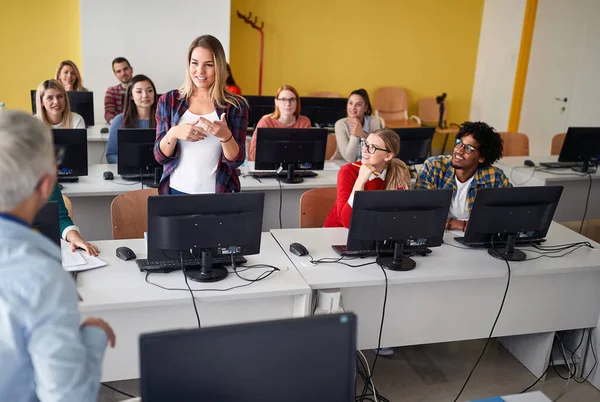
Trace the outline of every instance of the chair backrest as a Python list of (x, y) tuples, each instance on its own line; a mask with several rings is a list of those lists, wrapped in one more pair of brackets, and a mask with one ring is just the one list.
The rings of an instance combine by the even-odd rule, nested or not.
[(337, 143), (336, 139), (335, 134), (329, 134), (327, 138), (325, 160), (330, 160), (335, 154), (337, 150)]
[(320, 91), (322, 92), (313, 92), (308, 94), (307, 96), (310, 97), (315, 97), (334, 98), (339, 98), (343, 97), (343, 96), (337, 93), (325, 91)]
[(503, 142), (503, 155), (501, 155), (505, 157), (512, 156), (529, 156), (529, 142), (527, 134), (518, 133), (500, 132)]
[(316, 228), (323, 227), (326, 218), (335, 203), (337, 195), (337, 187), (329, 187), (327, 188), (318, 188), (309, 190), (303, 193), (300, 199), (300, 228)]
[[(437, 125), (439, 122), (439, 106), (437, 103), (435, 98), (423, 98), (418, 101), (418, 116), (424, 124), (433, 124)], [(443, 120), (447, 119), (447, 105), (446, 103), (443, 116)]]
[(72, 219), (73, 217), (73, 213), (72, 204), (71, 200), (67, 197), (68, 196), (62, 195), (63, 200), (66, 208), (68, 212), (68, 216)]
[(122, 193), (114, 199), (111, 204), (111, 215), (113, 239), (126, 239), (143, 238), (148, 226), (147, 219), (147, 198), (158, 194), (157, 189), (145, 189)]
[(374, 108), (377, 113), (377, 115), (388, 121), (408, 119), (408, 92), (405, 88), (397, 87), (384, 87), (376, 89), (374, 96)]
[(551, 146), (551, 155), (560, 155), (561, 150), (566, 136), (566, 133), (561, 133), (553, 136)]

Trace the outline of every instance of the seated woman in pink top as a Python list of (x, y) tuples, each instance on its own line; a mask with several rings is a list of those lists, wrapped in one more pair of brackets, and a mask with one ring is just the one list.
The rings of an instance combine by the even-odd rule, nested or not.
[(263, 116), (257, 124), (249, 146), (248, 157), (249, 162), (255, 160), (258, 129), (262, 127), (267, 128), (311, 128), (311, 121), (305, 116), (300, 115), (300, 98), (296, 89), (288, 85), (284, 85), (279, 88), (275, 97), (275, 111), (271, 114)]

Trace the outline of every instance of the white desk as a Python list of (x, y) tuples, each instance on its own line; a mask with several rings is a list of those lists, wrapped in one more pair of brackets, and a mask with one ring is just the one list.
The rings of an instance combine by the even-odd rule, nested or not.
[[(86, 240), (112, 239), (110, 207), (111, 202), (117, 195), (129, 191), (138, 190), (142, 188), (140, 183), (123, 181), (117, 173), (117, 165), (111, 164), (102, 165), (89, 165), (88, 170), (88, 176), (82, 176), (77, 183), (63, 183), (63, 194), (69, 197), (73, 204), (74, 223), (80, 227), (82, 234)], [(303, 183), (295, 184), (282, 183), (282, 222), (284, 228), (299, 228), (299, 208), (301, 195), (309, 189), (325, 187), (335, 187), (337, 182), (337, 170), (324, 170), (318, 172), (318, 177), (305, 179)], [(244, 169), (240, 178), (242, 191), (265, 192), (265, 198), (263, 221), (263, 232), (275, 228), (279, 228), (279, 212), (280, 192), (278, 182), (274, 179), (263, 179), (259, 180), (243, 175)], [(113, 172), (115, 179), (112, 181), (104, 180), (102, 173), (106, 171)]]
[(105, 153), (107, 144), (108, 143), (109, 133), (100, 133), (101, 129), (105, 128), (109, 129), (110, 125), (106, 124), (102, 124), (100, 125), (92, 126), (87, 128), (88, 154), (88, 164), (92, 165), (93, 164), (106, 163), (106, 157)]
[[(554, 217), (556, 221), (561, 222), (582, 220), (589, 187), (589, 175), (575, 172), (570, 169), (536, 170), (534, 173), (534, 168), (525, 166), (523, 162), (527, 159), (532, 160), (538, 169), (544, 169), (539, 166), (539, 162), (550, 162), (559, 160), (557, 156), (547, 156), (543, 157), (504, 157), (495, 165), (502, 169), (514, 186), (539, 186), (562, 185), (564, 189)], [(600, 173), (592, 174), (592, 185), (586, 219), (600, 219)]]
[[(389, 287), (382, 346), (399, 346), (487, 338), (499, 308), (507, 281), (507, 268), (504, 261), (495, 259), (484, 250), (463, 250), (444, 244), (426, 257), (413, 257), (417, 263), (416, 269), (406, 272), (387, 271)], [(546, 258), (511, 264), (512, 274), (511, 284), (503, 310), (494, 333), (494, 337), (510, 337), (502, 342), (535, 376), (540, 376), (546, 368), (555, 330), (596, 327), (600, 311), (600, 244), (595, 250), (581, 249), (562, 258), (552, 259)], [(312, 289), (340, 289), (345, 310), (358, 314), (358, 348), (376, 348), (380, 324), (384, 290), (384, 274), (376, 264), (359, 268), (351, 268), (338, 264), (311, 265), (308, 257), (299, 257), (289, 253), (289, 245), (294, 242), (304, 244), (315, 259), (338, 256), (329, 246), (346, 243), (347, 229), (300, 229), (272, 230), (273, 235), (293, 262)], [(547, 237), (549, 245), (588, 240), (582, 236), (554, 222)], [(456, 234), (446, 233), (444, 239), (447, 244), (459, 245), (453, 238)], [(347, 262), (353, 264), (368, 262), (368, 258)]]
[[(146, 257), (146, 248), (144, 239), (122, 241), (101, 241), (96, 243), (101, 251), (100, 257), (108, 266), (80, 273), (77, 278), (77, 288), (83, 300), (79, 305), (83, 316), (97, 316), (106, 320), (113, 328), (117, 337), (115, 349), (108, 349), (104, 361), (102, 381), (112, 381), (139, 377), (138, 364), (138, 338), (141, 333), (173, 329), (198, 327), (190, 294), (186, 287), (182, 271), (177, 271), (166, 274), (150, 274), (149, 280), (166, 287), (186, 289), (182, 291), (164, 290), (145, 282), (144, 277), (133, 260), (125, 262), (115, 257), (115, 249), (120, 246), (129, 246), (140, 259)], [(265, 279), (247, 286), (227, 291), (194, 292), (202, 326), (210, 326), (308, 316), (311, 290), (268, 232), (262, 234), (261, 254), (246, 257), (249, 264), (267, 263), (282, 269)], [(223, 289), (247, 283), (231, 273), (225, 280), (215, 283), (204, 284), (188, 281), (193, 289)], [(239, 273), (246, 278), (254, 278), (267, 270), (258, 268)]]
[(502, 399), (506, 402), (551, 402), (551, 400), (546, 397), (541, 391), (535, 391), (537, 392), (532, 392), (524, 394), (520, 394), (507, 396), (502, 396)]

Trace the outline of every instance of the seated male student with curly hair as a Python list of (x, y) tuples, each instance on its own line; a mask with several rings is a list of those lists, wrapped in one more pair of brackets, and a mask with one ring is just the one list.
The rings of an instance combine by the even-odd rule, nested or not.
[(482, 122), (465, 122), (461, 126), (456, 136), (455, 145), (452, 155), (443, 155), (432, 157), (426, 160), (418, 176), (415, 187), (417, 189), (454, 189), (446, 227), (447, 230), (460, 230), (465, 231), (474, 201), (477, 188), (512, 187), (504, 172), (492, 165), (502, 157), (503, 143), (501, 136), (492, 127)]

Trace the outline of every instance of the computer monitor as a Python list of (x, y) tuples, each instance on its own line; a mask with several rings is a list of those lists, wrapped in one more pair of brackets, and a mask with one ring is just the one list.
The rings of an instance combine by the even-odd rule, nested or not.
[(243, 96), (247, 101), (249, 105), (248, 127), (255, 127), (256, 125), (263, 116), (274, 112), (275, 106), (275, 96)]
[(144, 402), (176, 401), (181, 402), (203, 401), (218, 402), (300, 402), (313, 401), (346, 402), (355, 401), (356, 339), (356, 318), (351, 312), (339, 315), (325, 315), (285, 320), (210, 327), (199, 329), (172, 331), (141, 335), (139, 340), (140, 354), (141, 397)]
[(351, 221), (346, 246), (347, 250), (368, 253), (378, 252), (379, 248), (388, 248), (393, 247), (393, 257), (379, 256), (380, 263), (385, 267), (392, 270), (406, 271), (415, 268), (416, 264), (414, 260), (404, 255), (406, 249), (422, 249), (430, 247), (436, 247), (442, 245), (445, 226), (452, 197), (452, 189), (442, 189), (439, 190), (357, 191), (354, 196)]
[(574, 167), (573, 170), (587, 173), (591, 162), (597, 164), (600, 159), (600, 127), (569, 127), (567, 131), (559, 157), (559, 162), (581, 162), (581, 166)]
[(434, 127), (418, 127), (414, 128), (398, 128), (392, 129), (400, 136), (400, 151), (397, 157), (408, 165), (422, 164), (431, 155), (431, 147), (436, 128)]
[(255, 135), (257, 135), (255, 170), (278, 170), (280, 167), (287, 171), (286, 183), (301, 183), (304, 179), (294, 176), (294, 170), (323, 170), (324, 165), (328, 134), (327, 129), (309, 128), (302, 129), (296, 128), (260, 128)]
[[(93, 92), (85, 91), (80, 91), (76, 92), (66, 92), (69, 99), (70, 106), (70, 110), (81, 115), (85, 122), (87, 127), (95, 125), (93, 98)], [(32, 113), (35, 115), (37, 111), (36, 104), (36, 90), (30, 90)]]
[(50, 201), (45, 204), (38, 212), (33, 221), (32, 228), (40, 233), (59, 246), (60, 246), (60, 231), (59, 212), (58, 203), (55, 201)]
[(55, 147), (62, 147), (64, 150), (64, 155), (62, 163), (58, 167), (58, 182), (71, 181), (77, 181), (78, 176), (87, 176), (88, 172), (87, 137), (87, 129), (53, 129), (54, 143)]
[(214, 263), (213, 259), (217, 258), (258, 254), (260, 250), (264, 199), (264, 193), (232, 193), (185, 195), (168, 195), (148, 197), (148, 235), (147, 244), (148, 260), (157, 261), (202, 260), (196, 267), (186, 267), (185, 274), (192, 280), (203, 282), (213, 282), (224, 279), (227, 275), (227, 269), (222, 264)]
[(475, 247), (491, 247), (487, 252), (497, 258), (504, 258), (509, 261), (523, 261), (526, 257), (522, 251), (515, 249), (515, 242), (525, 240), (539, 241), (543, 239), (548, 231), (563, 190), (562, 186), (534, 186), (530, 187), (519, 187), (485, 188), (478, 189), (464, 237), (455, 238), (461, 243)]
[(124, 128), (126, 129), (119, 129), (117, 139), (118, 146), (117, 151), (118, 158), (117, 163), (118, 174), (122, 176), (125, 180), (138, 180), (150, 187), (157, 187), (159, 183), (162, 172), (162, 166), (156, 160), (154, 156), (154, 147), (156, 135), (156, 129)]
[(301, 97), (301, 114), (309, 118), (313, 126), (318, 127), (333, 127), (336, 121), (347, 116), (347, 99), (345, 98), (308, 97)]

